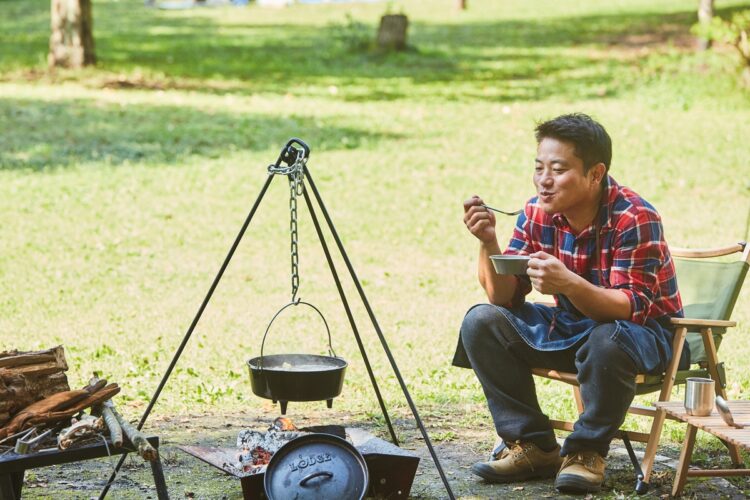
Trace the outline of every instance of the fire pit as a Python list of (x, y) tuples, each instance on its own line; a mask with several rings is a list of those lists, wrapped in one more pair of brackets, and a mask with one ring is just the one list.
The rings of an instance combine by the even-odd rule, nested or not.
[[(266, 447), (279, 449), (284, 444), (297, 437), (319, 433), (328, 434), (347, 439), (363, 456), (369, 472), (369, 485), (368, 496), (379, 496), (387, 498), (408, 498), (419, 462), (419, 457), (412, 453), (389, 443), (361, 429), (334, 425), (305, 427), (307, 428), (281, 430), (276, 423), (266, 432), (244, 430), (238, 435), (237, 448), (204, 447), (196, 446), (178, 446), (181, 450), (207, 463), (240, 480), (244, 500), (266, 498), (264, 491), (265, 465), (251, 463), (263, 453), (270, 451)], [(251, 451), (248, 460), (241, 460), (244, 447)], [(252, 451), (257, 452), (253, 458)]]

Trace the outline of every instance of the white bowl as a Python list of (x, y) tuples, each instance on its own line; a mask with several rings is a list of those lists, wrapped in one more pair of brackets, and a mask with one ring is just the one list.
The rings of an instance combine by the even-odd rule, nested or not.
[(519, 255), (491, 255), (490, 258), (497, 274), (506, 275), (525, 275), (527, 272), (527, 268), (530, 257)]

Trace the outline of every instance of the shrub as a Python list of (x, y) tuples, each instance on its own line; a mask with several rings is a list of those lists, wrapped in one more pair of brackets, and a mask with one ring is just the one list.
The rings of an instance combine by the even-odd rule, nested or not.
[(735, 13), (730, 20), (727, 20), (716, 17), (711, 20), (707, 25), (697, 24), (693, 27), (693, 33), (709, 40), (721, 42), (729, 44), (735, 47), (739, 54), (742, 60), (742, 75), (743, 83), (750, 88), (750, 10), (746, 10)]

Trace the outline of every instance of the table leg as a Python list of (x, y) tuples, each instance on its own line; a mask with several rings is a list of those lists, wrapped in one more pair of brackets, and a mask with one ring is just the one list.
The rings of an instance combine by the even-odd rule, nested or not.
[(24, 478), (24, 471), (10, 473), (0, 474), (0, 499), (16, 500), (21, 498), (21, 494)]
[(156, 460), (150, 462), (152, 473), (154, 480), (156, 488), (158, 500), (169, 500), (168, 492), (163, 472), (162, 462), (161, 464), (160, 456), (157, 456)]
[(679, 496), (683, 489), (687, 478), (687, 474), (691, 461), (692, 453), (698, 428), (688, 423), (685, 438), (681, 452), (678, 466), (672, 490), (672, 496)]

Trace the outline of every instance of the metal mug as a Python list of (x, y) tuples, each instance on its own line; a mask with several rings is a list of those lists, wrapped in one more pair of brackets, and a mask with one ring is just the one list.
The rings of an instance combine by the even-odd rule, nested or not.
[(703, 378), (691, 377), (687, 379), (684, 405), (688, 415), (697, 416), (707, 416), (711, 415), (714, 405), (715, 389), (715, 381), (709, 378)]

